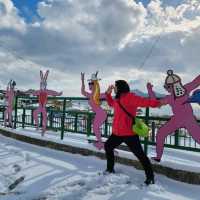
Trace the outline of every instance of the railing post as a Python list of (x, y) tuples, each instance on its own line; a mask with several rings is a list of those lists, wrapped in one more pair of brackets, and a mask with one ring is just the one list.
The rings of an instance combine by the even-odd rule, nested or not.
[(152, 142), (155, 142), (155, 131), (156, 125), (155, 127), (155, 122), (152, 122), (152, 140), (151, 138)]
[(23, 108), (22, 121), (22, 127), (24, 130), (25, 126), (25, 122), (26, 112), (25, 108)]
[(16, 129), (17, 125), (17, 121), (18, 115), (17, 117), (17, 112), (18, 108), (17, 110), (18, 106), (18, 96), (16, 96), (15, 99), (15, 108), (14, 113), (15, 111), (14, 120), (14, 129)]
[(31, 124), (33, 127), (34, 123), (34, 119), (33, 115), (34, 111), (35, 110), (31, 109)]
[(179, 145), (179, 130), (176, 130), (175, 133), (175, 147), (178, 147)]
[(53, 112), (54, 111), (50, 110), (49, 121), (50, 124), (49, 125), (51, 130), (53, 127)]
[(4, 123), (5, 111), (5, 107), (3, 107), (2, 112), (2, 119)]
[(92, 118), (92, 117), (91, 113), (88, 113), (87, 124), (87, 136), (88, 138), (91, 134)]
[(76, 112), (75, 117), (75, 126), (74, 129), (76, 133), (78, 129), (78, 114)]
[(62, 115), (61, 128), (61, 140), (63, 140), (64, 136), (65, 124), (65, 120), (66, 106), (66, 97), (63, 102), (63, 110)]
[[(147, 156), (148, 153), (148, 137), (145, 137), (144, 142), (144, 151)], [(148, 126), (149, 120), (149, 107), (147, 107), (146, 110), (145, 118), (145, 122)]]

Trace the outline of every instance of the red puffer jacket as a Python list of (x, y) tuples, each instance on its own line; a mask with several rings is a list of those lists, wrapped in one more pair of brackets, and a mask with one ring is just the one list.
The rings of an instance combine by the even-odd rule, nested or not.
[[(118, 99), (113, 99), (111, 95), (107, 93), (106, 98), (106, 99), (109, 105), (110, 106), (114, 108), (114, 117), (113, 121), (112, 130), (113, 134), (117, 135), (118, 136), (131, 136), (135, 134), (132, 129), (132, 124), (133, 120), (127, 115), (119, 105), (118, 101), (120, 100)], [(139, 96), (137, 96), (133, 93), (128, 92), (130, 93), (121, 94), (120, 101), (121, 105), (130, 113), (133, 115), (131, 116), (136, 116), (136, 112), (138, 107), (158, 107), (160, 103), (159, 102), (158, 100), (152, 100), (148, 98), (144, 98)]]

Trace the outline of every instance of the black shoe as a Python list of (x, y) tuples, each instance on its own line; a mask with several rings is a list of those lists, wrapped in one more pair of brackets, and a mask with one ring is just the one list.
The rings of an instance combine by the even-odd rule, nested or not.
[(104, 175), (112, 174), (116, 173), (115, 172), (114, 168), (113, 170), (108, 170), (108, 169), (103, 172)]
[(155, 182), (154, 177), (150, 177), (152, 178), (147, 178), (144, 183), (147, 185), (147, 186), (151, 184), (155, 184)]

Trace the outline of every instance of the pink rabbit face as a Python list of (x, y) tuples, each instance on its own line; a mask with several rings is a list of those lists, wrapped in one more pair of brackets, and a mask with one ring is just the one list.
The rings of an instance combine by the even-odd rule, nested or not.
[(49, 72), (49, 70), (47, 70), (44, 76), (42, 71), (40, 71), (40, 79), (41, 77), (40, 86), (41, 91), (42, 90), (46, 90), (47, 84), (47, 79)]

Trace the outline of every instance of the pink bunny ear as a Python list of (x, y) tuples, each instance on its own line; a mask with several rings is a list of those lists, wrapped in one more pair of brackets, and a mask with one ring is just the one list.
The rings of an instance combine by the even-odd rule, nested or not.
[(49, 72), (49, 70), (47, 70), (44, 77), (45, 82), (46, 82)]
[(42, 81), (43, 79), (43, 73), (40, 69), (40, 77)]

